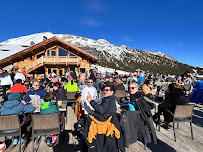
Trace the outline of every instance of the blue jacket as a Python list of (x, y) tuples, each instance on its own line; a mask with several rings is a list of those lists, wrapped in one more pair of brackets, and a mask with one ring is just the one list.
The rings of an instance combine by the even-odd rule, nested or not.
[[(4, 102), (3, 106), (1, 107), (0, 112), (2, 115), (15, 114), (23, 115), (22, 114), (24, 113), (22, 112), (32, 113), (35, 109), (31, 104), (27, 105), (24, 104), (19, 101), (19, 99), (21, 98), (21, 94), (19, 93), (11, 93), (8, 97), (9, 101)], [(19, 97), (17, 96), (20, 96), (20, 98)]]
[(36, 94), (40, 96), (40, 99), (43, 99), (47, 93), (41, 86), (36, 92), (33, 88), (33, 87), (29, 90), (31, 91), (28, 91), (25, 95), (25, 96), (23, 100), (28, 103), (29, 101), (30, 103), (31, 99), (29, 96), (30, 95), (35, 95)]
[(144, 82), (145, 80), (141, 75), (138, 79), (137, 83)]
[(196, 103), (203, 103), (203, 81), (199, 81), (194, 85), (193, 89), (194, 87), (194, 89), (190, 97), (191, 100)]

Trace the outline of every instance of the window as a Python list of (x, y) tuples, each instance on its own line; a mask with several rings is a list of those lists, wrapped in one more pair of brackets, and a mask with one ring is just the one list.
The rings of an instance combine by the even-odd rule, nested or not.
[(49, 67), (48, 69), (48, 73), (51, 73), (51, 69)]
[(37, 55), (37, 59), (41, 57), (41, 56), (45, 56), (45, 52), (42, 53)]
[(67, 51), (59, 47), (59, 56), (67, 56)]
[(51, 55), (50, 54), (49, 52), (51, 51), (47, 50), (47, 56)]
[(71, 53), (70, 52), (70, 57), (74, 58), (78, 58), (77, 57), (75, 54)]
[(55, 51), (51, 51), (51, 56), (56, 56), (56, 52)]

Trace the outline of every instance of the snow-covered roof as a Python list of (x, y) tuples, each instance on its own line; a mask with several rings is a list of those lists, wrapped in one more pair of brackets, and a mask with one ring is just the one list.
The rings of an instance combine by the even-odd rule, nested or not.
[(0, 60), (2, 59), (10, 56), (27, 48), (30, 46), (26, 45), (12, 44), (6, 44), (0, 43)]

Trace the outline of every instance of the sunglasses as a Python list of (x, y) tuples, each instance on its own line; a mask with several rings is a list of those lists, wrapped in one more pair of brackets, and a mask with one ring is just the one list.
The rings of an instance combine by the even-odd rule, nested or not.
[(138, 87), (130, 87), (128, 88), (133, 90)]
[(36, 85), (34, 86), (38, 86), (40, 85)]
[(103, 89), (103, 91), (107, 91), (105, 92), (112, 91), (109, 89)]
[(94, 83), (92, 82), (87, 82), (90, 83)]

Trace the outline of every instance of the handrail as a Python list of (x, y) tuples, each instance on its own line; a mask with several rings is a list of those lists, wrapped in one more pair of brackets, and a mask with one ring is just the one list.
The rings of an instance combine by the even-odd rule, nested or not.
[(50, 57), (43, 56), (39, 58), (32, 62), (28, 64), (24, 67), (27, 72), (28, 70), (32, 69), (34, 70), (37, 65), (41, 64), (43, 65), (45, 63), (54, 63), (52, 64), (61, 63), (65, 63), (67, 67), (67, 64), (72, 63), (74, 63), (78, 65), (79, 64), (79, 60), (77, 56), (77, 58), (73, 57), (62, 56), (58, 56)]

